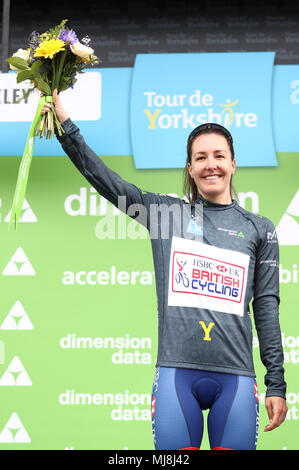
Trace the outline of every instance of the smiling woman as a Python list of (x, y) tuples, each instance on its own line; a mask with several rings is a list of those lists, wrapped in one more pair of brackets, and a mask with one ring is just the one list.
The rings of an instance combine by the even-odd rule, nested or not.
[(184, 172), (184, 192), (192, 201), (197, 199), (198, 192), (205, 198), (213, 202), (223, 204), (228, 204), (232, 202), (232, 177), (235, 171), (236, 167), (232, 137), (228, 130), (220, 125), (213, 123), (208, 123), (199, 126), (194, 129), (189, 136), (187, 143), (187, 157), (186, 166)]
[[(69, 284), (120, 284), (152, 283), (155, 277), (158, 305), (158, 348), (157, 367), (152, 391), (151, 414), (155, 449), (199, 449), (202, 441), (204, 420), (202, 410), (209, 409), (208, 428), (211, 449), (225, 449), (252, 450), (256, 448), (259, 417), (259, 403), (252, 352), (252, 329), (250, 313), (251, 298), (262, 361), (267, 369), (265, 380), (267, 389), (265, 402), (270, 422), (265, 431), (273, 430), (282, 423), (287, 413), (281, 337), (278, 314), (279, 294), (278, 246), (276, 237), (269, 244), (268, 233), (274, 233), (275, 229), (271, 221), (243, 209), (231, 196), (231, 180), (236, 168), (232, 138), (228, 130), (216, 123), (208, 123), (195, 128), (188, 137), (185, 176), (191, 193), (189, 202), (163, 194), (145, 191), (126, 181), (107, 167), (86, 143), (78, 128), (71, 120), (62, 106), (56, 90), (53, 97), (56, 112), (64, 130), (63, 135), (57, 137), (70, 159), (96, 191), (132, 218), (130, 207), (137, 206), (146, 214), (139, 222), (147, 228), (151, 238), (155, 271), (153, 275), (136, 272), (118, 272), (113, 265), (111, 271), (66, 273), (62, 283)], [(151, 207), (158, 208), (157, 230), (152, 231)], [(125, 196), (123, 207), (120, 207), (120, 196)], [(45, 104), (43, 112), (48, 112), (49, 105)], [(169, 223), (169, 213), (174, 223)]]

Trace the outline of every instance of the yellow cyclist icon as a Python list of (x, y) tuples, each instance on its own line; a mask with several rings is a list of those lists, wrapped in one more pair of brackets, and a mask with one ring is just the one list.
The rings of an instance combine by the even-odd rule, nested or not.
[[(229, 98), (226, 101), (226, 104), (220, 104), (220, 106), (224, 108), (222, 111), (223, 116), (224, 114), (224, 125), (225, 127), (229, 127), (233, 122), (233, 112), (232, 107), (238, 103), (239, 101), (240, 100), (236, 100), (231, 103)], [(228, 113), (225, 115), (226, 111)]]

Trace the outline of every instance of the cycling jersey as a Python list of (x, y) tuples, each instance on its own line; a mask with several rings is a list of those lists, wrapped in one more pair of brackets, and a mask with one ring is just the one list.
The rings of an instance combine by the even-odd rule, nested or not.
[(266, 395), (285, 397), (286, 385), (284, 380), (283, 357), (278, 309), (279, 294), (278, 246), (274, 226), (270, 220), (251, 213), (240, 207), (236, 201), (225, 205), (209, 202), (200, 196), (192, 203), (165, 195), (145, 191), (126, 181), (107, 167), (85, 142), (77, 126), (69, 119), (62, 123), (65, 133), (59, 139), (66, 153), (82, 174), (100, 194), (148, 228), (152, 245), (158, 303), (158, 349), (157, 366), (173, 368), (186, 368), (255, 377), (252, 353), (252, 328), (249, 304), (253, 297), (253, 311), (259, 342), (261, 359), (267, 370), (265, 381), (267, 388)]
[(191, 449), (195, 450), (200, 448), (203, 434), (204, 422), (203, 410), (210, 409), (207, 420), (208, 432), (211, 450), (256, 450), (259, 422), (259, 398), (255, 379), (251, 377), (190, 369), (158, 367), (154, 381), (152, 393), (152, 426), (155, 450)]

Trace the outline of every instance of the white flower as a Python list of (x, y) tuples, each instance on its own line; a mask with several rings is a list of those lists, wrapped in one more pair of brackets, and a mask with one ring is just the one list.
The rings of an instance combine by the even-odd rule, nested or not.
[(78, 41), (70, 45), (70, 50), (71, 48), (72, 53), (78, 56), (83, 58), (87, 58), (93, 54), (94, 50), (91, 48), (82, 44)]
[[(25, 50), (20, 48), (17, 52), (14, 53), (12, 57), (17, 57), (25, 60), (29, 65), (30, 50), (28, 49)], [(10, 64), (9, 65), (10, 69), (13, 70), (17, 71), (21, 69), (19, 69), (14, 66)]]

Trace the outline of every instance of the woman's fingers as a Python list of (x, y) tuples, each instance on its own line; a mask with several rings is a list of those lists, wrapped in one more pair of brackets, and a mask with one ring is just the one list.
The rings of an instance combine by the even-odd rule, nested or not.
[(53, 92), (53, 98), (55, 105), (58, 104), (59, 106), (60, 102), (58, 95), (58, 92), (56, 88)]
[(64, 109), (61, 103), (58, 93), (57, 89), (56, 88), (53, 92), (53, 99), (56, 113), (58, 118), (61, 123), (67, 119), (68, 119), (68, 115)]
[(51, 107), (50, 103), (47, 103), (47, 101), (44, 105), (43, 109), (42, 110), (41, 114), (44, 114), (49, 111)]
[[(68, 118), (68, 115), (64, 109), (60, 101), (57, 90), (56, 88), (53, 93), (53, 100), (55, 108), (56, 113), (58, 118), (60, 122), (62, 122)], [(41, 114), (44, 114), (48, 112), (51, 108), (51, 103), (45, 102), (44, 106), (42, 110)]]
[[(61, 107), (61, 104), (58, 96), (57, 89), (55, 89), (53, 93), (53, 100), (55, 107), (60, 105)], [(51, 103), (49, 102), (45, 102), (42, 112), (43, 115), (51, 109)]]

